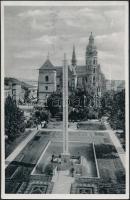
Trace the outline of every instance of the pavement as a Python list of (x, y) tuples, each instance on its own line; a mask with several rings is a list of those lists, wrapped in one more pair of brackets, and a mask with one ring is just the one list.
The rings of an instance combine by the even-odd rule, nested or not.
[(117, 151), (121, 161), (125, 169), (126, 167), (126, 157), (124, 149), (123, 149), (121, 144), (120, 141), (116, 135), (116, 131), (113, 131), (108, 122), (104, 122), (105, 125), (109, 135)]
[(60, 171), (56, 173), (52, 180), (54, 182), (54, 186), (52, 192), (52, 194), (70, 194), (71, 186), (71, 185), (74, 181), (75, 180), (74, 177), (70, 177), (69, 174), (69, 170), (64, 170), (66, 171)]
[(15, 149), (6, 159), (5, 162), (5, 168), (7, 168), (9, 164), (13, 161), (24, 148), (33, 137), (37, 134), (38, 130), (34, 129), (32, 129), (32, 131), (27, 138), (24, 138), (26, 139), (22, 141)]

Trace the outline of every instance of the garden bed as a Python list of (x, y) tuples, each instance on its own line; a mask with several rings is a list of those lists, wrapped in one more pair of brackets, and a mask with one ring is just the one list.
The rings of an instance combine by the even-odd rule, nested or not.
[[(92, 144), (81, 143), (77, 142), (70, 142), (69, 145), (69, 149), (70, 155), (76, 157), (74, 156), (78, 156), (77, 155), (82, 157), (83, 159), (83, 169), (82, 176), (87, 177), (97, 177), (97, 169), (96, 165), (95, 160), (93, 149), (93, 148)], [(41, 162), (38, 162), (35, 168), (32, 173), (32, 175), (41, 174), (45, 174), (47, 169), (47, 166), (51, 166), (50, 165), (50, 162), (52, 158), (52, 155), (56, 155), (59, 156), (63, 151), (63, 143), (61, 142), (51, 142), (44, 154), (41, 156), (40, 161)], [(56, 163), (54, 163), (52, 167), (56, 167)], [(50, 167), (49, 167), (49, 171), (50, 169)]]
[(104, 124), (98, 121), (89, 121), (87, 122), (79, 122), (78, 125), (78, 129), (83, 130), (106, 130), (106, 128)]

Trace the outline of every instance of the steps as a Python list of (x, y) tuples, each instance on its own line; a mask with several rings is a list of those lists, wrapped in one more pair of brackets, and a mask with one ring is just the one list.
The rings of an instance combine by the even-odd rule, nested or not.
[(57, 175), (56, 173), (52, 180), (54, 182), (54, 186), (52, 192), (52, 194), (70, 194), (71, 185), (74, 181), (74, 178), (69, 176), (69, 170), (64, 170), (66, 171), (61, 171), (57, 172)]

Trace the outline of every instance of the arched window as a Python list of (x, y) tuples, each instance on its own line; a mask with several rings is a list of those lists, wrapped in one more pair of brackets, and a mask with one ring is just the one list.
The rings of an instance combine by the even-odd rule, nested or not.
[(48, 82), (49, 81), (49, 77), (47, 76), (45, 76), (45, 81)]
[(93, 84), (95, 87), (95, 76), (93, 76)]
[(48, 86), (45, 86), (45, 89), (48, 90)]
[(94, 58), (93, 63), (93, 64), (97, 64), (97, 62), (96, 58)]

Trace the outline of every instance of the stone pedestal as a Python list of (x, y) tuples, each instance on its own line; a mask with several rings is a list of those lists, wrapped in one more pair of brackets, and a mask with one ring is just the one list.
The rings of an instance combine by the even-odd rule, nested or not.
[(70, 154), (69, 153), (67, 154), (63, 154), (65, 153), (61, 154), (61, 164), (62, 170), (66, 170), (70, 168)]

